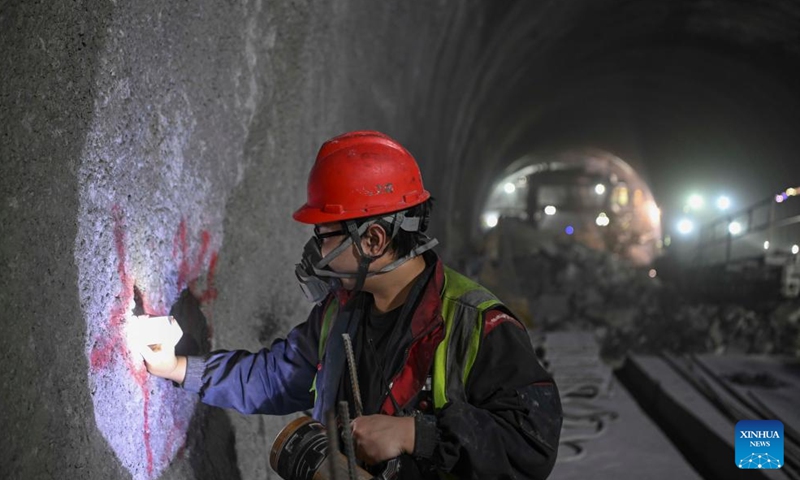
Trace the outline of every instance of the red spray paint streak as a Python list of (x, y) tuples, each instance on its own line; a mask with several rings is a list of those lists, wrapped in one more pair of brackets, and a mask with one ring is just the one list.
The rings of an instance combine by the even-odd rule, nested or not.
[[(201, 231), (201, 242), (199, 251), (192, 262), (187, 239), (187, 229), (185, 219), (180, 225), (173, 243), (173, 257), (177, 261), (180, 257), (177, 284), (178, 290), (188, 287), (191, 293), (204, 304), (216, 298), (217, 292), (213, 282), (217, 261), (217, 252), (213, 252), (209, 255), (210, 242), (211, 238), (209, 232), (205, 230)], [(206, 256), (209, 256), (209, 265), (205, 289), (200, 291), (198, 284), (205, 262)]]
[[(177, 287), (179, 291), (187, 287), (194, 297), (198, 299), (201, 305), (206, 305), (217, 298), (217, 290), (215, 284), (215, 272), (217, 267), (218, 255), (216, 251), (209, 252), (211, 236), (207, 230), (201, 231), (201, 243), (197, 255), (192, 259), (187, 238), (187, 229), (185, 219), (180, 224), (173, 242), (173, 258), (179, 261)], [(207, 255), (209, 259), (204, 288), (201, 288), (200, 280)], [(205, 317), (207, 321), (208, 341), (213, 337), (213, 328), (209, 314)]]
[(95, 339), (95, 346), (91, 355), (91, 366), (94, 371), (105, 368), (116, 356), (124, 359), (127, 369), (142, 390), (144, 405), (144, 439), (147, 461), (147, 469), (148, 475), (152, 475), (153, 465), (152, 449), (150, 444), (149, 417), (148, 411), (149, 403), (149, 390), (146, 385), (147, 379), (147, 372), (142, 368), (136, 368), (126, 351), (124, 336), (122, 328), (127, 310), (133, 298), (134, 292), (134, 279), (127, 273), (125, 243), (125, 227), (121, 210), (118, 206), (113, 206), (112, 211), (114, 240), (118, 261), (117, 270), (121, 283), (120, 291), (117, 295), (117, 299), (110, 312), (109, 327), (109, 336)]
[[(126, 350), (123, 328), (126, 314), (134, 295), (134, 278), (127, 273), (125, 238), (125, 226), (121, 208), (114, 206), (112, 210), (114, 241), (118, 259), (117, 272), (122, 284), (115, 303), (110, 312), (108, 335), (104, 337), (96, 337), (90, 357), (92, 371), (107, 368), (114, 358), (123, 358), (130, 374), (142, 390), (144, 407), (143, 418), (143, 430), (148, 476), (152, 476), (154, 464), (150, 433), (149, 416), (150, 390), (147, 385), (149, 375), (142, 365), (135, 365)], [(217, 261), (217, 252), (212, 252), (206, 281), (206, 289), (201, 292), (194, 291), (198, 277), (202, 270), (203, 260), (207, 254), (210, 243), (210, 236), (207, 231), (202, 231), (200, 252), (196, 262), (190, 266), (188, 262), (188, 243), (186, 237), (186, 223), (182, 220), (174, 244), (180, 248), (182, 258), (179, 270), (178, 289), (182, 290), (187, 283), (187, 279), (191, 278), (188, 284), (190, 290), (200, 301), (203, 305), (215, 299), (217, 294), (213, 279)], [(168, 443), (162, 462), (168, 461), (168, 454), (177, 439), (174, 431), (170, 431)], [(142, 296), (143, 310), (148, 314), (165, 314), (166, 312), (154, 312), (151, 306), (153, 302)], [(182, 422), (176, 421), (173, 426), (179, 431), (185, 426)], [(173, 258), (178, 253), (173, 248)], [(212, 328), (209, 324), (209, 337)]]

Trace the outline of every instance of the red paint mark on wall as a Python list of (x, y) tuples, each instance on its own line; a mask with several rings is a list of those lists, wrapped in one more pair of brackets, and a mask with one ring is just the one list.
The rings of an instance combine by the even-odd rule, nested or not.
[[(185, 219), (180, 225), (173, 242), (173, 258), (179, 261), (177, 289), (188, 288), (193, 295), (200, 300), (201, 304), (205, 304), (217, 298), (217, 291), (214, 284), (214, 278), (218, 256), (217, 252), (209, 252), (211, 238), (209, 232), (205, 230), (201, 231), (201, 242), (199, 250), (193, 258), (190, 252), (187, 237), (187, 229)], [(207, 275), (203, 286), (200, 281), (202, 272), (205, 265), (207, 256), (209, 257)]]
[[(184, 219), (180, 224), (177, 232), (173, 241), (173, 259), (179, 263), (177, 284), (179, 292), (186, 287), (194, 297), (198, 299), (201, 305), (207, 305), (217, 298), (217, 290), (215, 284), (215, 276), (218, 260), (218, 253), (214, 251), (209, 252), (211, 237), (208, 231), (204, 230), (200, 232), (201, 240), (199, 251), (194, 255), (190, 252), (187, 237), (187, 227)], [(209, 342), (213, 335), (213, 327), (210, 315), (206, 315), (206, 324)], [(207, 271), (204, 279), (201, 275), (208, 256)]]
[[(136, 384), (141, 388), (144, 406), (143, 419), (143, 433), (148, 476), (152, 476), (154, 468), (154, 456), (151, 444), (150, 421), (150, 398), (149, 375), (142, 364), (134, 363), (127, 351), (123, 328), (125, 320), (134, 296), (134, 278), (128, 273), (125, 237), (126, 228), (121, 208), (114, 206), (112, 212), (114, 243), (118, 259), (117, 270), (121, 285), (114, 304), (109, 313), (108, 330), (106, 334), (96, 336), (90, 358), (91, 369), (95, 371), (106, 368), (116, 359), (121, 358)], [(198, 288), (200, 276), (202, 272), (205, 258), (208, 254), (210, 243), (210, 234), (205, 230), (201, 232), (201, 244), (199, 252), (194, 262), (190, 262), (186, 222), (181, 221), (175, 239), (172, 257), (176, 259), (179, 252), (181, 257), (177, 282), (179, 291), (186, 287), (204, 305), (215, 299), (214, 274), (217, 262), (217, 252), (211, 252), (204, 289)], [(141, 294), (143, 311), (148, 314), (165, 314), (168, 312), (157, 312), (151, 307), (155, 302)], [(168, 445), (164, 455), (168, 455), (178, 438), (176, 432), (170, 431)], [(185, 425), (176, 421), (174, 428), (182, 432)], [(160, 460), (165, 463), (170, 459), (163, 456)], [(212, 326), (208, 325), (209, 338)]]
[(117, 270), (121, 283), (120, 291), (117, 295), (117, 299), (110, 312), (109, 333), (108, 337), (97, 338), (91, 356), (91, 365), (93, 369), (104, 368), (118, 354), (124, 354), (124, 341), (122, 329), (126, 311), (133, 298), (133, 279), (127, 272), (126, 262), (124, 226), (121, 210), (116, 205), (112, 210), (114, 241), (118, 259)]

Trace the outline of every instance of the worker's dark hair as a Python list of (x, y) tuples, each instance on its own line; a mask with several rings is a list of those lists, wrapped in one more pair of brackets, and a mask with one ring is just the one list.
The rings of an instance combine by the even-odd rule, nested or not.
[[(401, 258), (407, 255), (416, 247), (421, 244), (425, 243), (428, 239), (424, 234), (427, 229), (431, 212), (433, 208), (434, 198), (430, 197), (429, 199), (422, 203), (405, 210), (407, 217), (420, 217), (420, 230), (416, 232), (411, 232), (400, 229), (390, 244), (390, 248), (395, 258)], [(392, 224), (383, 220), (380, 220), (375, 223), (382, 227), (387, 233), (391, 234)], [(359, 221), (360, 224), (370, 219), (364, 219)]]

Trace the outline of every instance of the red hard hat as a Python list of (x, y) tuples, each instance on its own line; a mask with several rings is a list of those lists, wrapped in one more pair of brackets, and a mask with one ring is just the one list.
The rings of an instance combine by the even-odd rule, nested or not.
[(422, 203), (431, 196), (424, 188), (420, 171), (414, 157), (396, 141), (384, 134), (374, 131), (356, 131), (346, 133), (329, 140), (322, 145), (308, 179), (307, 192), (307, 202), (292, 215), (295, 220), (309, 224), (319, 224), (372, 216), (403, 210)]

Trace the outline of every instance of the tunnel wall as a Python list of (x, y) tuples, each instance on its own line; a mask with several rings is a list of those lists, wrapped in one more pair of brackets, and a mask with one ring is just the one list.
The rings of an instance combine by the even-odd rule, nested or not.
[(186, 3), (94, 1), (34, 2), (15, 0), (0, 3), (0, 355), (0, 478), (269, 478), (266, 449), (286, 418), (245, 416), (201, 406), (195, 398), (145, 375), (122, 340), (125, 314), (133, 308), (150, 313), (185, 312), (197, 347), (233, 348), (260, 349), (304, 319), (310, 308), (301, 298), (291, 271), (310, 230), (290, 221), (291, 212), (304, 201), (305, 179), (319, 145), (327, 138), (351, 129), (378, 129), (395, 137), (418, 158), (427, 186), (437, 200), (432, 227), (445, 260), (459, 260), (476, 233), (479, 208), (497, 175), (519, 158), (569, 148), (598, 147), (625, 160), (650, 181), (659, 204), (684, 193), (671, 187), (686, 178), (761, 193), (784, 187), (798, 177), (798, 70), (800, 10), (794, 2), (595, 1), (585, 2), (438, 0), (431, 2), (208, 0)]
[(304, 319), (311, 307), (301, 297), (292, 272), (310, 230), (292, 222), (290, 215), (305, 199), (305, 179), (319, 145), (327, 138), (350, 129), (379, 129), (402, 141), (419, 159), (430, 191), (443, 183), (441, 151), (429, 146), (432, 139), (448, 135), (454, 123), (448, 110), (447, 81), (432, 89), (435, 79), (456, 78), (478, 37), (453, 46), (445, 39), (481, 20), (470, 3), (442, 1), (411, 6), (401, 2), (255, 2), (6, 2), (0, 10), (0, 144), (1, 244), (0, 307), (2, 364), (0, 478), (276, 478), (268, 466), (268, 447), (287, 418), (226, 413), (200, 405), (195, 397), (145, 373), (124, 341), (124, 319), (134, 307), (151, 314), (173, 313), (185, 294), (191, 295), (200, 311), (194, 315), (215, 348), (260, 349)]

